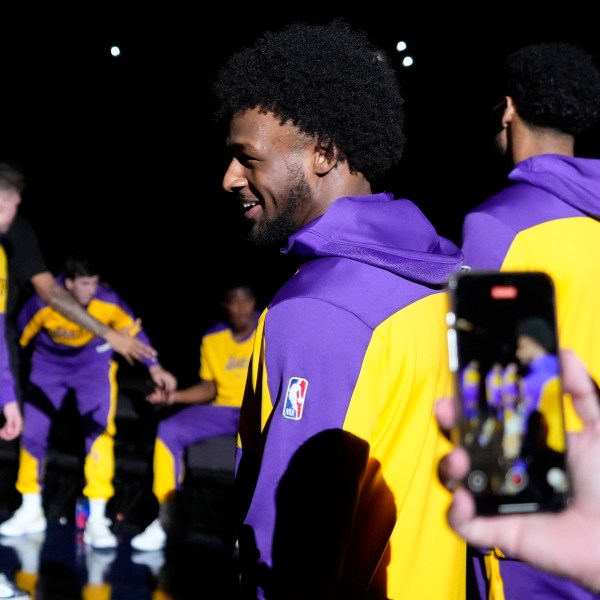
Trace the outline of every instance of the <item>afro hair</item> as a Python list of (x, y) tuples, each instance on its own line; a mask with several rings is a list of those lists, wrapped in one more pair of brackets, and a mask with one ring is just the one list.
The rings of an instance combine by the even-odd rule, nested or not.
[(258, 39), (254, 46), (245, 48), (234, 54), (220, 71), (213, 88), (216, 104), (214, 115), (217, 121), (228, 121), (235, 113), (254, 108), (271, 113), (283, 123), (291, 123), (304, 133), (317, 139), (332, 153), (335, 146), (340, 161), (347, 161), (350, 172), (360, 172), (372, 183), (383, 177), (401, 158), (405, 140), (403, 101), (396, 73), (385, 53), (370, 44), (365, 32), (353, 30), (342, 19), (335, 19), (327, 24), (294, 23), (277, 32), (267, 32)]
[(503, 67), (503, 94), (512, 98), (520, 117), (527, 123), (536, 127), (553, 129), (574, 136), (578, 135), (589, 129), (597, 123), (600, 117), (600, 72), (595, 64), (594, 57), (581, 47), (567, 42), (548, 42), (524, 46), (508, 56)]

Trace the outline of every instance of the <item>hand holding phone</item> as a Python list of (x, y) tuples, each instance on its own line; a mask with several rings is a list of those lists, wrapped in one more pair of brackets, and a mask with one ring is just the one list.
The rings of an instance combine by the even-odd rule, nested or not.
[(470, 454), (471, 468), (464, 483), (474, 496), (478, 514), (500, 514), (559, 510), (565, 506), (569, 490), (566, 462), (566, 444), (555, 310), (554, 286), (549, 276), (538, 272), (498, 272), (472, 271), (455, 274), (449, 282), (448, 336), (451, 368), (455, 375), (455, 389), (459, 412), (459, 425), (455, 432), (457, 440)]

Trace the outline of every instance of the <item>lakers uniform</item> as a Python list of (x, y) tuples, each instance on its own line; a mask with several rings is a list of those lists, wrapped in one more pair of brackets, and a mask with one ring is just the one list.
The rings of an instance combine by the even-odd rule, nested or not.
[(154, 452), (154, 470), (153, 491), (160, 504), (171, 499), (176, 490), (181, 488), (184, 479), (183, 460), (185, 448), (210, 437), (237, 434), (239, 415), (252, 347), (254, 331), (242, 340), (236, 339), (229, 323), (221, 322), (212, 327), (202, 337), (200, 349), (200, 379), (214, 382), (216, 386), (216, 398), (212, 403), (187, 406), (159, 423)]
[(437, 463), (450, 446), (437, 427), (433, 411), (434, 401), (453, 393), (448, 363), (445, 316), (448, 304), (442, 287), (450, 273), (460, 268), (462, 255), (452, 243), (438, 235), (416, 206), (407, 200), (395, 200), (391, 194), (338, 198), (323, 215), (290, 236), (286, 250), (306, 259), (295, 275), (279, 290), (259, 320), (250, 370), (252, 384), (247, 386), (241, 411), (236, 476), (241, 526), (239, 537), (242, 598), (285, 598), (456, 599), (465, 597), (465, 545), (450, 529), (445, 519), (450, 496), (437, 479)]
[[(587, 159), (548, 154), (533, 157), (516, 165), (508, 176), (512, 184), (480, 205), (465, 218), (462, 248), (466, 264), (475, 269), (498, 269), (504, 271), (542, 271), (551, 276), (555, 284), (560, 347), (574, 349), (596, 382), (600, 382), (600, 244), (600, 160)], [(536, 570), (523, 563), (504, 558), (499, 554), (488, 559), (486, 567), (479, 559), (481, 597), (496, 600), (513, 600), (531, 597), (557, 597), (573, 599), (594, 598), (592, 594), (570, 581)], [(565, 407), (568, 429), (577, 430), (581, 424), (567, 398)]]
[(6, 254), (1, 244), (0, 247), (0, 408), (6, 404), (16, 400), (15, 381), (10, 365), (10, 360), (6, 337), (6, 315), (8, 288), (7, 263)]
[[(67, 393), (74, 392), (85, 433), (84, 495), (90, 498), (107, 499), (113, 496), (115, 414), (117, 397), (116, 377), (118, 365), (113, 359), (113, 350), (106, 342), (68, 319), (44, 303), (36, 294), (27, 301), (18, 316), (20, 343), (23, 348), (33, 343), (30, 376), (30, 387), (24, 401), (24, 428), (21, 440), (20, 461), (16, 488), (23, 494), (40, 493), (43, 483), (44, 462), (53, 415), (61, 408)], [(135, 323), (135, 318), (130, 308), (114, 290), (101, 283), (86, 310), (98, 320), (116, 329), (131, 328), (131, 333), (149, 345), (148, 337)], [(143, 361), (148, 368), (157, 362)]]

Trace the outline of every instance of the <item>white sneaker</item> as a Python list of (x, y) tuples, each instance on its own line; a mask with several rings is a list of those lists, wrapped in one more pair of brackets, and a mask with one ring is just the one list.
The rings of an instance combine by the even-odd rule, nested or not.
[(4, 573), (0, 573), (0, 599), (5, 600), (31, 600), (31, 597), (29, 593), (17, 587), (11, 582), (7, 579)]
[(152, 573), (154, 577), (158, 577), (162, 568), (165, 563), (165, 555), (163, 550), (156, 550), (154, 551), (139, 551), (131, 554), (131, 562), (138, 565), (146, 566)]
[(47, 523), (43, 510), (40, 506), (35, 508), (27, 507), (22, 505), (11, 517), (0, 525), (0, 535), (10, 537), (22, 536), (27, 534), (40, 533), (46, 531)]
[[(30, 573), (38, 573), (41, 551), (46, 539), (46, 533), (42, 532), (15, 537), (0, 537), (0, 546), (12, 548), (15, 552), (21, 565), (21, 570)], [(0, 594), (0, 599), (3, 597)]]
[(135, 536), (131, 540), (131, 545), (135, 550), (144, 551), (154, 551), (163, 549), (166, 545), (167, 535), (158, 518), (156, 518), (143, 532)]
[(99, 584), (103, 583), (110, 567), (116, 558), (117, 554), (117, 550), (111, 549), (97, 550), (88, 544), (85, 548), (85, 557), (87, 573), (88, 577), (87, 582), (89, 584)]
[(98, 549), (109, 548), (115, 548), (118, 544), (116, 536), (111, 532), (108, 526), (110, 521), (104, 518), (97, 519), (97, 518), (92, 519), (88, 519), (84, 530), (83, 537), (84, 543)]

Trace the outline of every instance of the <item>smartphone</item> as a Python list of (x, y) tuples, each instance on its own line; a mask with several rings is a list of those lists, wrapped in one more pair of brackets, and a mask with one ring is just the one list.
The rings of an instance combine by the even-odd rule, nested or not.
[(471, 468), (463, 483), (475, 497), (477, 513), (483, 515), (556, 511), (565, 507), (569, 494), (561, 374), (559, 358), (554, 285), (550, 277), (541, 272), (464, 271), (451, 276), (448, 288), (449, 310), (447, 314), (450, 367), (454, 375), (459, 418), (454, 441), (460, 443), (470, 454)]

